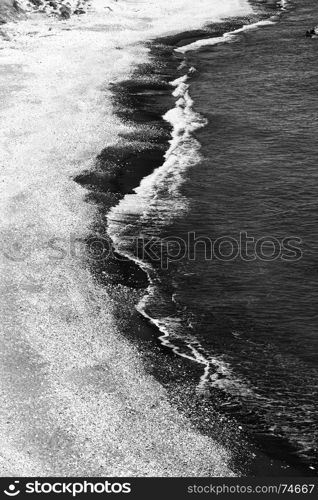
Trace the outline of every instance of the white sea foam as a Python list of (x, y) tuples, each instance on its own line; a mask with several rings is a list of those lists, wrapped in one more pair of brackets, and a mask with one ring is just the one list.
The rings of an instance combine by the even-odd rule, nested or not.
[[(245, 25), (241, 28), (226, 33), (219, 37), (215, 37), (198, 40), (194, 42), (181, 47), (175, 49), (177, 52), (185, 54), (187, 52), (200, 49), (202, 47), (207, 46), (211, 46), (216, 45), (222, 43), (235, 41), (238, 34), (261, 27), (268, 26), (272, 25), (276, 23), (276, 16), (273, 16), (268, 19), (262, 20), (257, 22)], [(280, 6), (281, 12), (285, 11), (289, 3), (289, 0), (280, 0)]]
[[(164, 117), (173, 127), (169, 148), (166, 154), (164, 163), (151, 174), (143, 179), (134, 194), (126, 195), (122, 201), (109, 212), (108, 221), (109, 225), (108, 230), (119, 252), (132, 259), (147, 272), (150, 282), (147, 293), (138, 305), (139, 312), (156, 325), (162, 334), (159, 338), (163, 345), (170, 348), (173, 352), (181, 357), (191, 360), (203, 366), (203, 372), (198, 385), (198, 390), (203, 391), (209, 386), (216, 387), (232, 393), (252, 394), (251, 389), (242, 381), (236, 379), (229, 365), (220, 357), (212, 357), (206, 353), (196, 338), (190, 335), (185, 336), (178, 318), (167, 317), (155, 318), (150, 316), (147, 312), (147, 308), (156, 292), (156, 286), (153, 280), (153, 272), (150, 265), (135, 257), (129, 249), (131, 245), (131, 224), (137, 228), (142, 227), (151, 227), (152, 235), (157, 231), (159, 235), (161, 227), (182, 214), (187, 210), (187, 200), (180, 195), (180, 187), (184, 181), (184, 173), (200, 160), (200, 145), (193, 135), (195, 131), (205, 125), (205, 119), (193, 110), (193, 101), (189, 95), (189, 75), (185, 75), (170, 83), (175, 89), (172, 94), (177, 99), (175, 107), (166, 113)], [(204, 45), (212, 45), (233, 40), (237, 35), (246, 31), (274, 24), (273, 20), (269, 19), (250, 24), (219, 37), (197, 41), (186, 46), (175, 50), (181, 53), (185, 53), (191, 50), (196, 50)], [(141, 235), (135, 234), (136, 238)]]
[(174, 50), (180, 53), (185, 53), (190, 51), (197, 50), (205, 46), (211, 46), (216, 45), (221, 43), (234, 41), (237, 35), (244, 32), (261, 27), (268, 26), (276, 23), (270, 19), (268, 20), (262, 20), (252, 24), (246, 25), (241, 28), (234, 30), (223, 35), (219, 37), (210, 38), (199, 40), (185, 46), (180, 47)]
[[(197, 338), (189, 333), (185, 334), (185, 327), (181, 319), (169, 316), (158, 318), (154, 318), (147, 313), (147, 310), (152, 301), (152, 297), (156, 295), (156, 285), (152, 282), (147, 290), (147, 293), (139, 303), (137, 307), (138, 311), (154, 325), (156, 326), (161, 333), (159, 339), (163, 346), (171, 349), (173, 353), (180, 357), (196, 363), (202, 366), (203, 370), (202, 374), (197, 385), (197, 391), (204, 394), (211, 388), (217, 388), (225, 391), (235, 396), (242, 395), (256, 396), (253, 391), (246, 382), (236, 377), (229, 363), (225, 361), (222, 356), (213, 356), (205, 350)], [(151, 281), (151, 273), (147, 273)], [(139, 265), (144, 266), (139, 261)]]
[(138, 216), (141, 223), (151, 219), (157, 222), (159, 232), (160, 226), (185, 212), (188, 200), (180, 195), (180, 187), (184, 180), (184, 174), (190, 166), (196, 165), (200, 158), (200, 144), (192, 135), (194, 131), (204, 126), (207, 121), (193, 110), (193, 102), (189, 94), (188, 76), (186, 75), (170, 83), (175, 89), (172, 94), (177, 98), (175, 107), (168, 111), (163, 118), (173, 126), (169, 149), (165, 154), (165, 162), (151, 174), (143, 179), (138, 187), (134, 190), (136, 194), (129, 194), (115, 207), (111, 210), (108, 217), (110, 234), (115, 240), (119, 229), (117, 225), (121, 226), (124, 220), (131, 214)]
[[(146, 295), (139, 303), (137, 309), (158, 328), (162, 334), (159, 338), (163, 345), (169, 347), (175, 354), (203, 365), (204, 371), (198, 387), (202, 388), (209, 379), (209, 362), (194, 345), (198, 342), (193, 338), (183, 342), (185, 347), (182, 351), (173, 341), (173, 331), (179, 340), (180, 338), (175, 327), (179, 320), (175, 318), (168, 318), (156, 319), (149, 316), (146, 311), (146, 306), (152, 295), (153, 286), (149, 266), (128, 251), (131, 244), (131, 231), (126, 232), (125, 221), (130, 219), (129, 214), (134, 214), (136, 229), (140, 222), (144, 223), (148, 220), (151, 226), (156, 225), (159, 234), (161, 225), (165, 224), (186, 210), (187, 200), (180, 195), (180, 187), (184, 179), (183, 174), (189, 167), (199, 161), (200, 157), (199, 153), (200, 145), (198, 141), (192, 137), (192, 133), (206, 124), (206, 120), (193, 110), (193, 102), (189, 94), (188, 76), (185, 75), (171, 82), (171, 86), (174, 87), (173, 96), (177, 99), (175, 107), (170, 110), (164, 115), (164, 119), (172, 125), (172, 137), (169, 148), (165, 155), (165, 160), (162, 166), (158, 168), (150, 175), (143, 179), (134, 194), (129, 194), (115, 207), (111, 210), (108, 216), (108, 231), (119, 251), (132, 259), (146, 271), (150, 280), (150, 284)], [(136, 238), (140, 235), (136, 234)]]
[[(161, 333), (160, 340), (164, 346), (168, 347), (177, 355), (195, 362), (203, 366), (203, 372), (198, 385), (198, 391), (204, 391), (209, 386), (221, 388), (229, 392), (246, 394), (251, 392), (244, 382), (236, 380), (229, 365), (222, 358), (212, 357), (206, 353), (196, 338), (190, 335), (185, 336), (180, 320), (174, 317), (153, 318), (147, 312), (147, 307), (156, 291), (151, 266), (137, 258), (130, 252), (132, 223), (135, 228), (151, 226), (152, 235), (156, 233), (160, 234), (161, 227), (182, 214), (187, 210), (187, 201), (180, 193), (180, 188), (184, 180), (184, 173), (200, 160), (200, 143), (192, 136), (195, 131), (205, 125), (206, 120), (193, 110), (193, 101), (189, 95), (189, 75), (185, 75), (170, 83), (175, 89), (172, 94), (177, 99), (175, 107), (168, 111), (163, 117), (173, 126), (169, 149), (166, 154), (164, 163), (151, 174), (143, 179), (134, 194), (126, 195), (120, 203), (110, 211), (108, 218), (108, 231), (114, 242), (119, 252), (132, 259), (147, 272), (150, 282), (147, 293), (137, 306), (139, 312), (156, 325)], [(176, 50), (182, 53), (199, 48), (202, 44), (217, 43), (228, 41), (241, 32), (274, 23), (270, 20), (265, 20), (246, 26), (217, 38), (199, 41)], [(141, 235), (135, 234), (136, 238)]]
[[(202, 365), (203, 369), (197, 388), (199, 392), (204, 392), (210, 387), (218, 387), (233, 393), (246, 393), (251, 392), (242, 381), (238, 381), (232, 373), (230, 366), (220, 357), (212, 356), (206, 352), (195, 336), (184, 332), (184, 326), (179, 318), (170, 316), (157, 318), (150, 316), (147, 312), (148, 307), (152, 302), (157, 292), (157, 287), (153, 278), (154, 271), (149, 264), (139, 259), (130, 251), (132, 239), (143, 235), (139, 234), (139, 227), (149, 228), (153, 237), (156, 231), (160, 234), (162, 226), (184, 213), (187, 208), (187, 199), (180, 195), (180, 188), (184, 180), (184, 173), (200, 160), (200, 143), (191, 135), (206, 124), (206, 119), (193, 110), (193, 101), (190, 96), (189, 91), (188, 74), (170, 82), (174, 88), (173, 95), (177, 100), (175, 106), (164, 115), (164, 119), (172, 125), (172, 137), (163, 165), (142, 180), (135, 193), (126, 195), (122, 201), (109, 212), (108, 219), (108, 232), (112, 239), (118, 252), (133, 260), (147, 273), (150, 283), (146, 294), (137, 306), (138, 311), (156, 326), (161, 333), (159, 339), (163, 346), (170, 348), (176, 355)], [(137, 233), (132, 235), (133, 227)], [(190, 72), (194, 71), (193, 67)]]

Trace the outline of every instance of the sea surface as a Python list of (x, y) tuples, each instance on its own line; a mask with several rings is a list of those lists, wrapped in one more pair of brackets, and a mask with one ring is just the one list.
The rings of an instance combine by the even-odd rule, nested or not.
[(316, 137), (318, 117), (317, 74), (317, 45), (303, 36), (304, 30), (318, 19), (318, 7), (314, 1), (300, 1), (289, 4), (277, 23), (246, 32), (234, 43), (221, 44), (190, 55), (191, 62), (198, 68), (200, 74), (191, 88), (191, 94), (196, 110), (207, 118), (209, 124), (197, 134), (204, 160), (187, 172), (187, 179), (182, 188), (182, 194), (191, 202), (186, 220), (180, 220), (168, 230), (174, 235), (184, 235), (186, 231), (196, 231), (197, 235), (207, 235), (214, 239), (229, 236), (237, 240), (242, 231), (255, 238), (297, 239), (302, 255), (265, 257), (247, 261), (239, 256), (228, 262), (216, 259), (206, 262), (202, 249), (197, 252), (195, 261), (178, 263), (173, 270), (173, 284), (178, 307), (194, 313), (192, 325), (205, 350), (224, 362), (220, 369), (212, 370), (212, 386), (218, 394), (219, 404), (230, 408), (263, 446), (279, 457), (285, 448), (291, 464), (299, 460), (317, 469), (318, 422), (317, 387), (318, 380), (317, 223), (317, 167), (318, 147)]
[[(317, 252), (317, 213), (318, 41), (305, 38), (305, 31), (318, 23), (318, 4), (312, 0), (296, 0), (289, 2), (251, 2), (255, 14), (233, 18), (149, 43), (150, 62), (137, 67), (130, 79), (112, 85), (113, 102), (119, 118), (130, 128), (122, 133), (122, 143), (104, 149), (99, 156), (96, 171), (78, 176), (75, 180), (92, 190), (90, 197), (101, 209), (95, 229), (109, 238), (115, 250), (112, 258), (96, 260), (92, 265), (97, 278), (109, 289), (117, 305), (117, 320), (130, 339), (138, 344), (146, 367), (166, 388), (177, 406), (189, 416), (202, 433), (218, 436), (244, 463), (245, 471), (261, 474), (267, 472), (317, 474), (318, 421), (317, 388), (318, 379)], [(241, 238), (249, 238), (245, 254)]]

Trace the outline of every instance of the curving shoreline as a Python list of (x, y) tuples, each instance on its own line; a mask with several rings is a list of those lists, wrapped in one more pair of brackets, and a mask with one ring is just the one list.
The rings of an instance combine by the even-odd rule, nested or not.
[[(136, 64), (149, 61), (146, 46), (137, 43), (171, 30), (186, 15), (179, 9), (165, 28), (167, 12), (174, 12), (168, 1), (165, 12), (157, 12), (152, 23), (145, 19), (144, 6), (130, 3), (124, 18), (118, 1), (117, 11), (108, 16), (102, 11), (88, 13), (83, 22), (57, 23), (51, 18), (50, 33), (42, 18), (23, 21), (24, 32), (1, 49), (0, 88), (4, 95), (1, 113), (4, 126), (1, 137), (4, 195), (1, 200), (1, 209), (6, 218), (0, 227), (2, 245), (1, 260), (3, 321), (1, 391), (5, 404), (1, 409), (0, 436), (3, 443), (1, 467), (3, 475), (176, 476), (225, 476), (234, 474), (230, 466), (231, 454), (213, 440), (199, 433), (185, 416), (181, 415), (170, 402), (165, 389), (146, 371), (137, 348), (123, 337), (114, 313), (116, 304), (107, 291), (92, 277), (86, 255), (75, 258), (68, 252), (70, 236), (86, 239), (97, 219), (96, 206), (86, 202), (87, 191), (73, 181), (75, 175), (94, 168), (96, 154), (107, 144), (116, 144), (120, 133), (132, 130), (114, 116), (109, 82), (121, 80), (129, 75)], [(184, 22), (188, 28), (203, 20), (187, 14)], [(53, 238), (60, 246), (48, 247)], [(154, 1), (153, 10), (160, 9)]]

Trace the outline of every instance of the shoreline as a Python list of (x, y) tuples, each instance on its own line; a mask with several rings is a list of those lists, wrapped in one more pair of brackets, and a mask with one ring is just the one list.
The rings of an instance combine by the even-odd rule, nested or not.
[[(127, 100), (133, 102), (134, 111), (130, 113), (126, 113), (119, 110), (117, 114), (122, 118), (130, 117), (138, 126), (141, 123), (147, 123), (152, 124), (153, 117), (144, 112), (143, 107), (151, 106), (149, 103), (154, 102), (161, 103), (163, 90), (166, 90), (166, 87), (162, 88), (150, 85), (140, 86), (132, 79), (127, 82), (127, 86), (121, 85), (121, 92), (125, 87)], [(170, 50), (173, 46), (173, 51), (178, 47), (182, 46), (185, 41), (194, 40), (198, 37), (202, 38), (210, 38), (212, 34), (205, 31), (198, 31), (181, 33), (172, 37), (168, 37), (157, 40), (153, 43), (161, 43), (164, 47), (162, 50), (166, 59), (171, 58)], [(275, 475), (275, 465), (277, 468), (277, 475), (281, 474), (281, 469), (286, 464), (275, 457), (270, 465), (271, 458), (264, 455), (260, 451), (256, 451), (257, 458), (251, 466), (251, 470), (258, 472), (262, 470), (264, 474), (269, 473), (273, 474), (273, 467)], [(135, 185), (123, 182), (122, 187), (120, 190), (121, 196), (131, 193)], [(302, 470), (300, 466), (296, 467), (291, 466), (286, 474), (292, 475), (300, 471), (305, 474), (311, 475), (306, 469)], [(150, 342), (153, 335), (151, 332), (152, 329), (157, 330), (157, 337), (161, 338), (158, 334), (158, 327), (151, 325), (151, 319), (149, 316), (148, 320), (150, 323), (150, 333), (148, 339)], [(142, 168), (138, 170), (138, 177), (135, 182), (139, 179), (143, 179), (148, 172)], [(243, 25), (238, 22), (238, 26), (235, 26), (234, 34), (244, 30)], [(220, 25), (216, 27), (214, 37), (220, 36)], [(251, 23), (253, 27), (262, 26), (262, 20), (255, 23)], [(153, 162), (153, 171), (157, 168), (156, 165), (156, 155), (154, 155)], [(180, 74), (176, 71), (170, 81), (181, 76)], [(163, 351), (169, 351), (169, 348), (165, 349), (164, 345), (160, 345)], [(159, 372), (159, 377), (164, 379), (165, 375)], [(156, 115), (156, 122), (160, 121), (160, 117)], [(135, 92), (138, 92), (138, 99), (135, 98)], [(140, 338), (144, 339), (145, 334), (143, 332)], [(136, 168), (138, 162), (135, 162), (133, 168)], [(156, 95), (156, 91), (160, 88), (160, 92)], [(138, 81), (138, 71), (135, 79)], [(163, 344), (158, 339), (157, 344)], [(228, 33), (227, 32), (224, 25), (224, 33)], [(143, 102), (141, 95), (145, 96)], [(147, 162), (151, 159), (148, 155)], [(129, 265), (135, 265), (131, 261)], [(135, 266), (140, 267), (137, 262)], [(269, 19), (273, 15), (268, 15)], [(190, 397), (194, 398), (193, 393)], [(165, 113), (162, 111), (161, 116)], [(138, 345), (138, 340), (135, 340)], [(131, 338), (131, 335), (127, 336)]]
[[(252, 449), (234, 423), (216, 414), (212, 404), (196, 397), (196, 384), (201, 368), (184, 359), (174, 360), (172, 351), (159, 343), (157, 330), (138, 316), (134, 308), (147, 284), (144, 272), (128, 261), (119, 268), (111, 263), (105, 277), (102, 266), (91, 274), (91, 265), (85, 257), (74, 261), (72, 256), (47, 260), (45, 243), (53, 237), (68, 242), (70, 233), (83, 240), (89, 240), (91, 231), (103, 226), (103, 216), (98, 209), (118, 203), (117, 193), (130, 193), (136, 184), (135, 169), (138, 163), (140, 179), (151, 173), (155, 165), (160, 166), (172, 129), (161, 119), (173, 102), (169, 81), (173, 80), (175, 67), (165, 73), (165, 84), (157, 86), (135, 85), (131, 73), (132, 67), (144, 65), (144, 76), (149, 69), (148, 37), (159, 42), (161, 25), (150, 29), (144, 14), (131, 11), (123, 21), (118, 13), (107, 23), (102, 14), (92, 25), (89, 17), (80, 25), (77, 18), (63, 24), (50, 17), (54, 33), (48, 33), (46, 25), (38, 48), (36, 38), (25, 48), (24, 43), (30, 39), (28, 21), (23, 25), (17, 47), (5, 47), (2, 55), (18, 65), (10, 70), (22, 87), (5, 89), (8, 102), (13, 107), (3, 112), (6, 125), (11, 135), (6, 144), (4, 159), (10, 191), (2, 203), (9, 222), (1, 230), (9, 249), (21, 240), (30, 242), (32, 253), (23, 259), (3, 260), (5, 311), (3, 394), (6, 404), (0, 429), (5, 442), (2, 460), (2, 475), (38, 475), (191, 476), (229, 476), (245, 474), (250, 467)], [(126, 88), (119, 85), (124, 80), (133, 82), (128, 88), (133, 103), (120, 117), (138, 125), (124, 125), (109, 111), (117, 108), (112, 96), (115, 88), (123, 94), (118, 106), (125, 106)], [(211, 38), (211, 27), (206, 30), (196, 29), (169, 36), (172, 46), (193, 40), (197, 36)], [(271, 471), (267, 458), (260, 455), (253, 462), (257, 473)], [(103, 166), (110, 160), (117, 177), (100, 175)], [(139, 144), (140, 149), (122, 146), (126, 140)], [(99, 170), (96, 175), (94, 157), (108, 143), (98, 158)], [(131, 34), (130, 42), (123, 43), (122, 32)], [(26, 123), (20, 123), (16, 116), (28, 116)], [(145, 141), (155, 143), (154, 149), (145, 147)], [(128, 170), (117, 168), (123, 159)], [(124, 306), (119, 304), (118, 297), (126, 299)], [(118, 66), (117, 71), (112, 65), (115, 59)], [(109, 79), (116, 83), (108, 88)], [(83, 34), (90, 42), (81, 41)], [(141, 46), (132, 48), (139, 41)]]
[[(105, 81), (123, 79), (136, 63), (148, 60), (144, 47), (132, 45), (161, 31), (164, 14), (155, 27), (150, 29), (141, 12), (136, 28), (136, 14), (129, 10), (125, 24), (114, 15), (109, 22), (101, 12), (96, 19), (88, 16), (81, 26), (75, 19), (69, 24), (50, 22), (53, 34), (38, 20), (17, 25), (18, 35), (1, 49), (1, 62), (4, 72), (0, 85), (6, 99), (2, 114), (5, 129), (3, 155), (6, 195), (0, 203), (8, 221), (1, 228), (5, 252), (1, 253), (2, 295), (4, 314), (2, 393), (6, 406), (2, 411), (0, 426), (1, 438), (5, 443), (2, 454), (2, 475), (128, 476), (234, 476), (230, 466), (230, 454), (213, 440), (198, 433), (190, 421), (169, 402), (167, 392), (144, 367), (137, 349), (125, 340), (115, 320), (115, 302), (91, 275), (86, 257), (74, 260), (73, 255), (56, 250), (53, 258), (46, 245), (52, 237), (68, 244), (70, 235), (85, 239), (96, 222), (96, 206), (85, 202), (86, 191), (73, 181), (76, 174), (93, 168), (93, 159), (104, 143), (113, 144), (118, 134), (127, 131), (111, 113), (110, 91), (105, 90)], [(8, 64), (15, 84), (8, 85)], [(120, 33), (125, 30), (128, 38), (123, 46)], [(186, 23), (194, 22), (189, 14)]]

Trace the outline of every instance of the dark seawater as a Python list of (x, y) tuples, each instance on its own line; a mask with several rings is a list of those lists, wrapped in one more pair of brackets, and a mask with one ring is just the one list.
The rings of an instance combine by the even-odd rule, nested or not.
[[(202, 30), (155, 41), (150, 45), (152, 62), (138, 69), (131, 79), (113, 86), (114, 103), (118, 116), (130, 127), (118, 145), (106, 148), (98, 157), (95, 172), (85, 172), (75, 180), (92, 189), (88, 201), (98, 204), (101, 216), (93, 230), (113, 239), (116, 250), (113, 258), (94, 262), (94, 273), (114, 297), (114, 311), (126, 335), (139, 344), (147, 368), (171, 393), (171, 397), (201, 431), (219, 437), (245, 465), (245, 472), (258, 475), (290, 473), (315, 474), (317, 469), (318, 417), (317, 392), (318, 375), (317, 288), (318, 280), (317, 235), (318, 79), (318, 41), (304, 38), (305, 31), (318, 23), (318, 4), (313, 0), (294, 0), (282, 12), (276, 1), (260, 2), (254, 0), (255, 14), (248, 19), (231, 19)], [(195, 233), (196, 239), (208, 238), (214, 242), (220, 238), (239, 240), (240, 232), (256, 239), (269, 237), (279, 242), (291, 237), (296, 251), (288, 245), (283, 257), (271, 258), (271, 244), (263, 245), (263, 258), (223, 258), (214, 252), (211, 259), (202, 243), (189, 243), (189, 233)], [(265, 18), (271, 18), (276, 23), (237, 34), (232, 41), (181, 54), (173, 49), (203, 38), (216, 37)], [(185, 75), (189, 78), (172, 87), (170, 82)], [(180, 255), (180, 242), (186, 242), (187, 255)], [(226, 254), (232, 250), (225, 242), (221, 251)], [(179, 97), (181, 103), (170, 113)], [(104, 226), (108, 212), (107, 236)], [(254, 451), (248, 458), (247, 447)]]
[[(318, 45), (303, 36), (304, 31), (318, 20), (317, 2), (304, 0), (293, 3), (277, 24), (247, 32), (234, 43), (221, 44), (190, 55), (191, 62), (200, 72), (191, 88), (191, 96), (195, 103), (195, 109), (208, 118), (208, 125), (197, 133), (204, 160), (188, 171), (181, 193), (191, 202), (187, 217), (171, 226), (166, 234), (184, 237), (188, 231), (215, 239), (229, 236), (237, 240), (242, 231), (256, 239), (269, 236), (280, 240), (290, 237), (300, 238), (303, 255), (299, 260), (277, 258), (248, 261), (238, 257), (228, 262), (216, 259), (206, 261), (202, 245), (197, 247), (195, 261), (183, 260), (173, 265), (171, 271), (177, 307), (192, 315), (191, 325), (205, 350), (228, 364), (229, 370), (222, 368), (212, 375), (212, 394), (220, 406), (228, 407), (259, 441), (275, 455), (280, 456), (283, 442), (291, 453), (290, 463), (299, 459), (316, 469), (318, 464), (318, 405), (317, 394), (318, 372), (318, 231), (317, 227), (318, 149), (317, 133), (318, 121)], [(228, 255), (231, 250), (224, 245), (223, 252)]]

